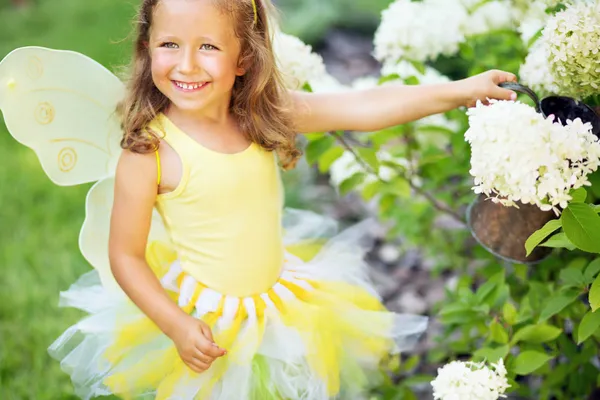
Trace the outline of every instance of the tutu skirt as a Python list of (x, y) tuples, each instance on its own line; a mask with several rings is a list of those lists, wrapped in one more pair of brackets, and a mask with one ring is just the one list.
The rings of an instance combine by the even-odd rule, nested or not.
[(84, 399), (113, 394), (123, 398), (239, 400), (298, 400), (356, 399), (380, 377), (379, 364), (388, 354), (412, 348), (427, 325), (427, 317), (396, 314), (386, 311), (368, 278), (364, 255), (370, 246), (364, 239), (370, 223), (366, 221), (335, 235), (335, 225), (332, 221), (311, 213), (288, 211), (284, 219), (286, 256), (279, 280), (268, 291), (243, 298), (232, 297), (218, 293), (182, 271), (175, 254), (167, 245), (157, 242), (148, 246), (147, 261), (175, 302), (188, 313), (204, 321), (211, 327), (215, 342), (229, 353), (216, 360), (208, 370), (200, 374), (193, 372), (181, 360), (173, 343), (121, 292), (103, 288), (96, 271), (88, 273), (61, 295), (61, 305), (82, 309), (90, 315), (63, 333), (49, 348), (50, 354), (59, 360), (64, 371), (70, 374), (77, 395)]

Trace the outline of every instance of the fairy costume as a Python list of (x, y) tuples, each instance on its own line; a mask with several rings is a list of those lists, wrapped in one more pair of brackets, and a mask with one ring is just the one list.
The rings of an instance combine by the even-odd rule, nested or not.
[(62, 305), (83, 309), (91, 315), (70, 328), (48, 349), (71, 377), (78, 395), (84, 399), (114, 393), (124, 398), (193, 399), (241, 400), (354, 398), (378, 371), (378, 362), (388, 353), (410, 348), (426, 327), (427, 318), (386, 312), (367, 276), (363, 256), (368, 247), (362, 242), (368, 221), (334, 236), (335, 222), (314, 214), (283, 209), (283, 194), (276, 156), (254, 144), (237, 154), (222, 154), (203, 147), (161, 114), (150, 125), (178, 154), (184, 167), (181, 182), (174, 192), (158, 195), (147, 251), (146, 260), (174, 301), (185, 311), (210, 325), (216, 343), (229, 351), (201, 375), (190, 370), (180, 358), (173, 343), (127, 297), (113, 280), (108, 262), (108, 228), (112, 198), (114, 167), (119, 154), (119, 125), (113, 111), (124, 90), (121, 83), (104, 68), (80, 54), (36, 48), (15, 50), (0, 65), (0, 102), (9, 130), (19, 141), (35, 149), (49, 178), (60, 184), (75, 184), (97, 180), (86, 200), (86, 216), (79, 243), (85, 258), (96, 268), (60, 295)]

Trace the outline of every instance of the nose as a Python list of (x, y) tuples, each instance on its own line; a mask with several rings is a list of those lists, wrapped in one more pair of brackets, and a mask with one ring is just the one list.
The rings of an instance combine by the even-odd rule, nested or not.
[(191, 74), (195, 72), (199, 69), (199, 64), (196, 58), (197, 52), (192, 48), (187, 48), (181, 53), (181, 57), (178, 64), (178, 69), (180, 73), (185, 74)]

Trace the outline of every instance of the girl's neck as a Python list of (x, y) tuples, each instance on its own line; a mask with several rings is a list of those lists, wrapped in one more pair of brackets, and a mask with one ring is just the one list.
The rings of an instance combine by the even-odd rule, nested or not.
[(164, 112), (167, 117), (176, 123), (187, 126), (194, 126), (199, 128), (204, 127), (225, 127), (230, 126), (234, 121), (230, 112), (229, 108), (217, 110), (184, 110), (171, 106)]

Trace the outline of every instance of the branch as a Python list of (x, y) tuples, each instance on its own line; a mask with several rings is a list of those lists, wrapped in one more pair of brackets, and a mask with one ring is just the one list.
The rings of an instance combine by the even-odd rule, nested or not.
[[(415, 185), (412, 180), (407, 178), (407, 181), (414, 192), (426, 198), (433, 206), (435, 208), (441, 212), (449, 215), (458, 221), (466, 225), (466, 221), (462, 216), (452, 209), (439, 201), (430, 193)], [(343, 136), (336, 132), (330, 132), (343, 147), (353, 155), (355, 159), (362, 167), (365, 170), (376, 177), (378, 181), (385, 183), (389, 183), (380, 178), (379, 174), (359, 155)], [(398, 169), (396, 171), (401, 175), (405, 175)]]

